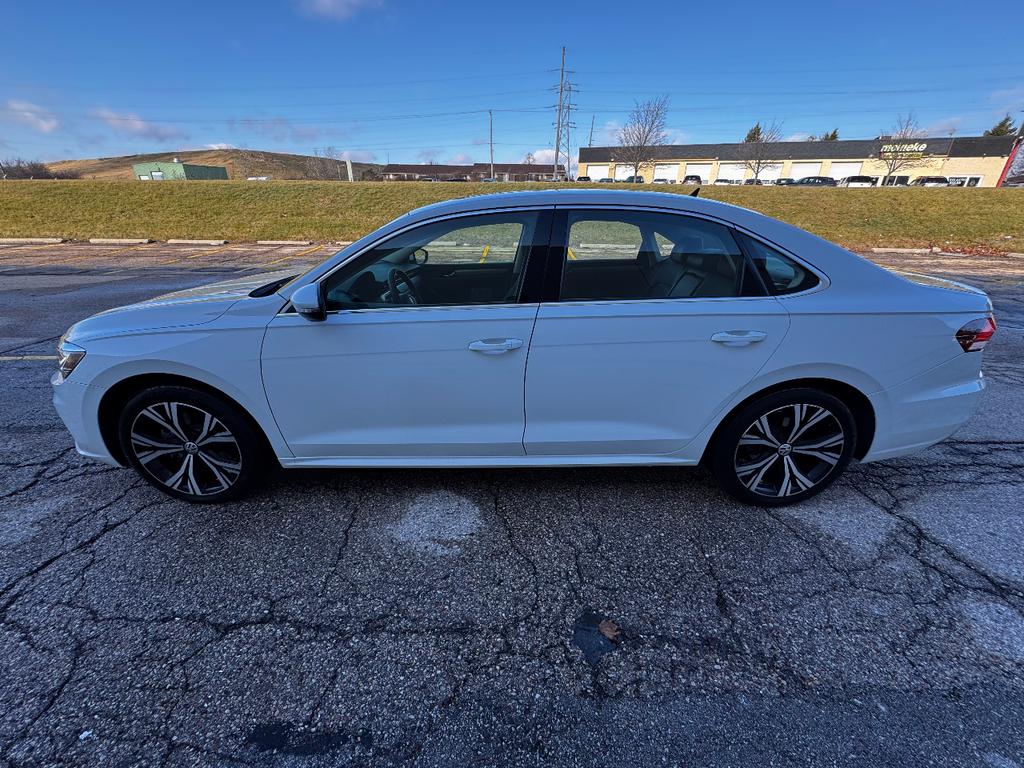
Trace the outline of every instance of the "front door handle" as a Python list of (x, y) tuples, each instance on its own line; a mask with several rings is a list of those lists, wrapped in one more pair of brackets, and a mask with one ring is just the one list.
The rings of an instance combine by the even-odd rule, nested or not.
[(767, 336), (766, 332), (755, 330), (733, 330), (731, 331), (724, 331), (716, 333), (711, 336), (711, 341), (728, 346), (743, 346), (763, 341)]
[(487, 339), (477, 340), (469, 343), (468, 348), (469, 350), (486, 354), (500, 354), (514, 350), (522, 347), (524, 343), (522, 339), (512, 338), (505, 338), (503, 339)]

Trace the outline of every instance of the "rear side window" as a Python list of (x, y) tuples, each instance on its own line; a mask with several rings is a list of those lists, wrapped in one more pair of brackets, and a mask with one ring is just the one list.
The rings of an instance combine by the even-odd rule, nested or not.
[(818, 277), (797, 262), (765, 244), (742, 233), (738, 233), (756, 269), (771, 292), (776, 295), (792, 294), (810, 289), (818, 285), (820, 281)]
[(745, 260), (729, 229), (719, 224), (686, 215), (641, 211), (575, 210), (567, 212), (567, 240), (562, 272), (561, 301), (672, 299), (700, 299), (763, 295), (763, 290), (756, 275), (749, 273)]

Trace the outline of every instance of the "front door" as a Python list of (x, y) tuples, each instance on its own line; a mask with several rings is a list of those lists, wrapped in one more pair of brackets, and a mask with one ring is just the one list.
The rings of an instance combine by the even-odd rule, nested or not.
[(263, 375), (269, 402), (280, 428), (296, 457), (400, 458), (523, 456), (525, 368), (538, 305), (519, 302), (527, 271), (541, 267), (550, 227), (550, 212), (531, 210), (449, 218), (425, 224), (390, 237), (322, 279), (328, 312), (326, 320), (317, 323), (285, 311), (269, 324), (263, 350)]
[(557, 214), (555, 229), (565, 248), (558, 300), (541, 304), (530, 350), (526, 397), (527, 419), (525, 443), (529, 455), (659, 455), (681, 450), (741, 387), (748, 383), (778, 347), (788, 329), (788, 314), (775, 298), (765, 295), (765, 285), (744, 258), (728, 227), (702, 218), (666, 212), (607, 210), (571, 210)]

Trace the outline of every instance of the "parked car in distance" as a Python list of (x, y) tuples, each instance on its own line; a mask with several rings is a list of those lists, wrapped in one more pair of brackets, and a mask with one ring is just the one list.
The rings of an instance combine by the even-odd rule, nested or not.
[(598, 180), (599, 183), (614, 183), (614, 179), (610, 177), (605, 177)]
[(743, 185), (762, 185), (765, 183), (758, 179), (747, 179), (743, 181)]
[(826, 186), (833, 187), (838, 186), (834, 178), (825, 176), (809, 176), (797, 180), (794, 185), (799, 186)]
[(622, 180), (623, 183), (638, 184), (645, 183), (643, 176), (637, 175), (629, 176)]
[(499, 179), (494, 177), (487, 177), (489, 178), (485, 178), (481, 179), (481, 182), (486, 183), (492, 183), (499, 182)]
[(782, 177), (775, 180), (774, 184), (777, 186), (786, 186), (795, 184), (795, 180), (791, 178), (787, 177)]
[(732, 185), (737, 183), (730, 179), (717, 178), (713, 183), (713, 185)]
[(875, 179), (870, 176), (865, 176), (859, 175), (846, 177), (838, 182), (838, 186), (855, 188), (860, 187), (871, 187), (875, 186)]
[(996, 330), (991, 304), (982, 291), (938, 278), (896, 274), (797, 228), (739, 207), (685, 195), (572, 188), (476, 196), (434, 204), (405, 214), (306, 271), (251, 276), (186, 290), (104, 312), (75, 324), (60, 338), (58, 368), (52, 379), (54, 404), (81, 454), (115, 465), (131, 466), (150, 484), (179, 499), (208, 503), (237, 497), (280, 467), (531, 467), (615, 465), (708, 466), (723, 489), (742, 502), (772, 507), (805, 500), (832, 484), (852, 459), (867, 462), (909, 454), (946, 438), (967, 420), (984, 390), (980, 353)]
[(949, 179), (943, 176), (922, 176), (914, 179), (909, 186), (928, 187), (944, 187), (949, 186)]
[(685, 175), (682, 181), (683, 184), (688, 184), (699, 185), (703, 184), (703, 179), (698, 175)]
[(591, 177), (587, 176), (578, 176), (576, 179), (577, 182), (591, 182)]
[(677, 183), (673, 180), (662, 178), (656, 178), (650, 183), (657, 184), (672, 184)]

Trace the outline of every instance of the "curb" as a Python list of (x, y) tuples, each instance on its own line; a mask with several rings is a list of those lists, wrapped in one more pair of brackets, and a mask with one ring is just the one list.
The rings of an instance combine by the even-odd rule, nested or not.
[(937, 249), (927, 248), (871, 248), (871, 253), (892, 253), (915, 254), (928, 254), (933, 252), (937, 252)]
[(293, 246), (307, 246), (312, 244), (312, 241), (306, 240), (256, 240), (257, 245)]
[(35, 244), (56, 244), (64, 242), (65, 238), (55, 237), (27, 237), (25, 238), (11, 237), (0, 238), (0, 244), (24, 245)]
[(227, 244), (228, 241), (223, 239), (170, 239), (165, 242), (171, 245), (211, 245), (215, 246)]
[(87, 241), (92, 244), (117, 245), (147, 244), (153, 242), (153, 240), (149, 238), (91, 238)]

